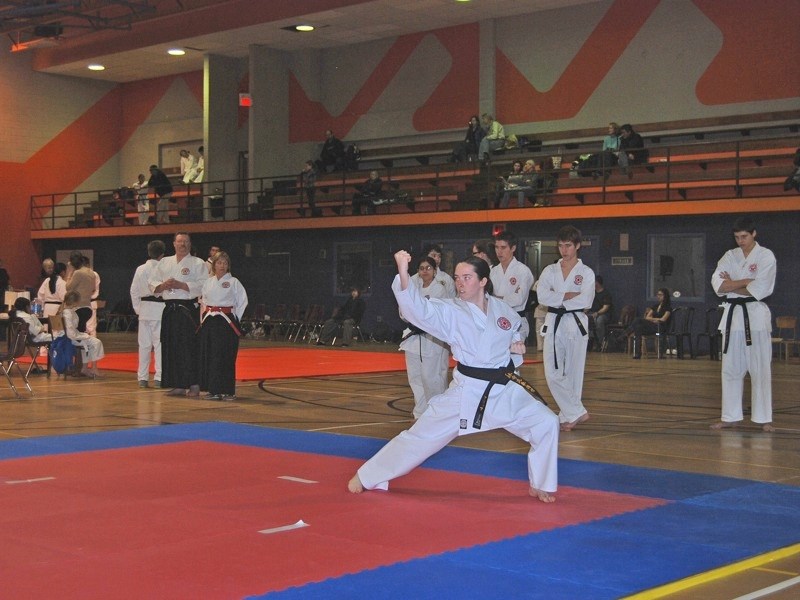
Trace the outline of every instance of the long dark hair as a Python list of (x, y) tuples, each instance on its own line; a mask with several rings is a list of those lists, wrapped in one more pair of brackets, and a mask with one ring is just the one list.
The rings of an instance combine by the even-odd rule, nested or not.
[(669, 289), (665, 288), (660, 288), (658, 291), (662, 292), (664, 297), (663, 301), (660, 304), (656, 305), (656, 308), (661, 307), (663, 312), (672, 311), (671, 300), (671, 295)]
[(55, 266), (52, 274), (49, 279), (49, 289), (51, 294), (54, 294), (56, 291), (56, 286), (58, 278), (63, 275), (66, 271), (67, 267), (64, 263), (58, 262)]
[(476, 256), (470, 256), (460, 261), (460, 262), (471, 266), (479, 279), (487, 278), (487, 282), (485, 288), (485, 292), (490, 295), (493, 295), (493, 288), (490, 276), (490, 268), (487, 262), (481, 258)]

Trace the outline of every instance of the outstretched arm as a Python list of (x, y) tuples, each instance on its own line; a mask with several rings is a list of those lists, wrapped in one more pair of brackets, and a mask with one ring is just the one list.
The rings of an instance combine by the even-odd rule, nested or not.
[(410, 278), (408, 270), (411, 259), (411, 254), (404, 250), (400, 250), (394, 255), (398, 270), (399, 278), (400, 278), (401, 290), (406, 290), (409, 284)]

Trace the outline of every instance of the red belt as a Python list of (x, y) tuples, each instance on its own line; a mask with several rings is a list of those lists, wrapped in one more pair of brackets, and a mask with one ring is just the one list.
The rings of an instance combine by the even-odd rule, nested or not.
[(218, 306), (207, 306), (205, 312), (219, 312), (227, 314), (233, 314), (233, 307), (227, 306), (222, 307)]

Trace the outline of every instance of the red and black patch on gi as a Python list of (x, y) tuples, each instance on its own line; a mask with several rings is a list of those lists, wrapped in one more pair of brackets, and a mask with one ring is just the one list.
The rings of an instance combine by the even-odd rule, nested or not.
[(576, 285), (581, 285), (583, 281), (583, 279), (582, 275), (576, 275), (574, 279), (575, 286)]
[(749, 267), (749, 271), (750, 273), (754, 273), (757, 271), (758, 265), (756, 264), (751, 264)]
[(188, 275), (189, 275), (190, 271), (188, 267), (185, 267), (181, 269), (181, 275), (185, 276)]
[(221, 284), (222, 289), (223, 288), (226, 289), (230, 288), (230, 282), (226, 281)]
[(517, 281), (518, 280), (514, 277), (511, 277), (509, 281), (511, 285), (516, 285)]
[(499, 328), (506, 331), (511, 329), (512, 324), (511, 323), (509, 319), (505, 317), (501, 317), (497, 319), (497, 324)]

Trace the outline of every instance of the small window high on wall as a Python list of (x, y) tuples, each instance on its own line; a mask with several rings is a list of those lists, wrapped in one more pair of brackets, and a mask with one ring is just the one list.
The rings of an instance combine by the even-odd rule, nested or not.
[(649, 282), (648, 297), (654, 299), (658, 288), (668, 288), (675, 298), (677, 293), (682, 301), (704, 301), (705, 287), (708, 283), (705, 274), (705, 236), (701, 234), (683, 234), (667, 235), (655, 234), (648, 236), (648, 278)]

